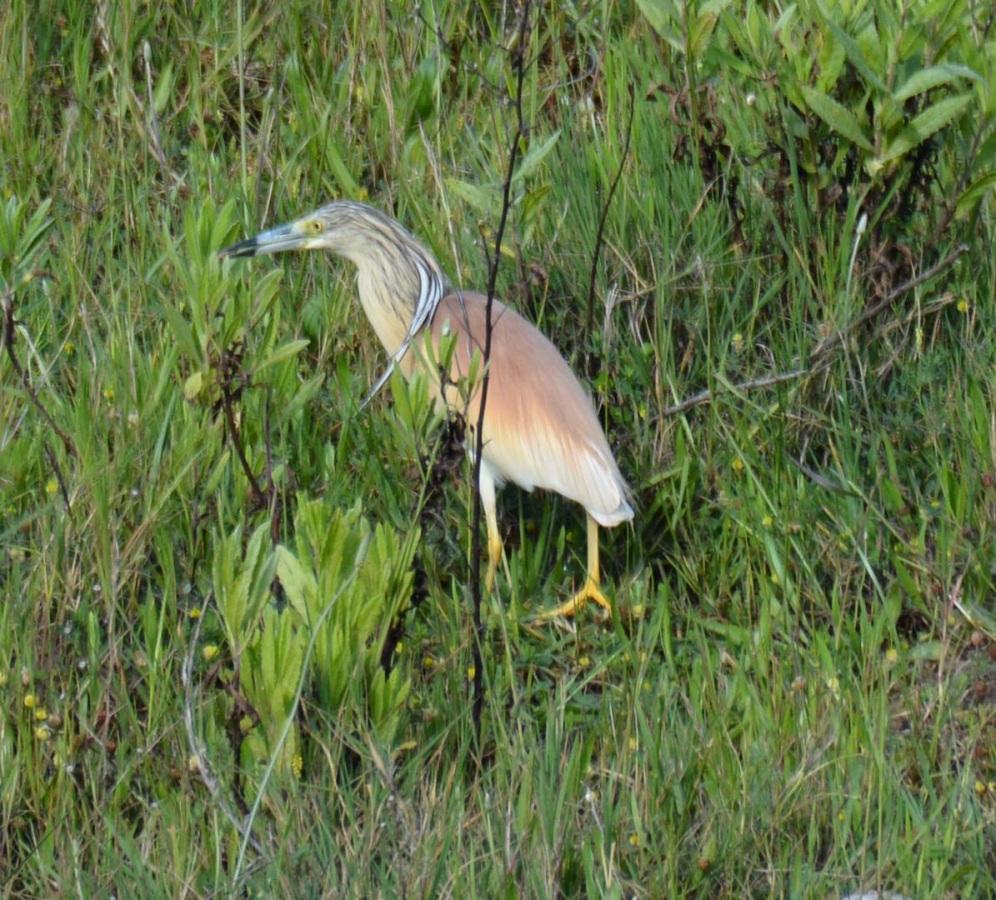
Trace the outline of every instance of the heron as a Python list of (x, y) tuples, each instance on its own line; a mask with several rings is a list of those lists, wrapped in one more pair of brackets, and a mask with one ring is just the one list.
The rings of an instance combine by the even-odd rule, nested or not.
[[(553, 343), (513, 309), (494, 298), (491, 309), (492, 339), (488, 364), (489, 384), (485, 407), (479, 489), (488, 537), (487, 592), (492, 590), (503, 551), (497, 517), (496, 490), (509, 481), (530, 492), (536, 488), (555, 492), (581, 505), (587, 512), (587, 569), (583, 587), (566, 602), (538, 616), (544, 620), (575, 615), (589, 599), (611, 612), (611, 606), (600, 586), (598, 527), (613, 527), (634, 517), (630, 492), (603, 431), (590, 397)], [(481, 398), (481, 377), (488, 316), (488, 299), (480, 293), (453, 288), (433, 254), (396, 220), (367, 204), (339, 199), (297, 219), (220, 250), (220, 258), (245, 258), (296, 250), (324, 250), (350, 261), (356, 268), (359, 300), (372, 327), (390, 359), (367, 399), (374, 395), (397, 367), (407, 381), (420, 371), (430, 380), (437, 408), (458, 412), (470, 426), (467, 443), (472, 460), (475, 448), (473, 427), (478, 423)]]

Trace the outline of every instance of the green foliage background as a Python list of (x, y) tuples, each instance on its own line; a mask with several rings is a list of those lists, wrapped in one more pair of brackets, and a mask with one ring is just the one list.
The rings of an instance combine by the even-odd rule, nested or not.
[[(0, 391), (0, 889), (4, 896), (214, 896), (837, 896), (873, 889), (922, 898), (996, 894), (996, 432), (994, 416), (996, 61), (992, 4), (967, 0), (753, 3), (652, 0), (536, 5), (524, 39), (517, 6), (457, 4), (81, 4), (13, 0), (0, 18), (0, 276), (5, 311)], [(636, 499), (636, 522), (602, 535), (603, 566), (616, 615), (537, 627), (533, 615), (567, 598), (584, 573), (583, 512), (557, 497), (503, 492), (506, 559), (486, 608), (482, 745), (472, 727), (468, 469), (429, 407), (425, 384), (399, 381), (361, 410), (385, 356), (359, 310), (348, 266), (316, 255), (220, 264), (219, 248), (337, 197), (364, 199), (394, 214), (430, 246), (459, 285), (484, 287), (519, 101), (526, 126), (499, 276), (500, 295), (548, 333), (588, 384)], [(517, 58), (527, 63), (521, 97), (514, 97)]]

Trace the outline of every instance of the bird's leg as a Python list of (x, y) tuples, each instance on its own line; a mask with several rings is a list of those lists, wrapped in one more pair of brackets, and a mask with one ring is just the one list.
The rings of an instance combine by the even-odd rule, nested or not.
[(598, 523), (588, 514), (587, 521), (588, 566), (585, 585), (570, 600), (555, 608), (540, 614), (536, 619), (543, 621), (563, 616), (573, 616), (590, 600), (602, 607), (607, 611), (611, 613), (611, 605), (599, 588), (600, 571), (599, 560)]
[(486, 469), (486, 463), (482, 460), (481, 474), (479, 483), (481, 499), (485, 515), (488, 539), (488, 551), (489, 561), (485, 584), (485, 591), (489, 594), (493, 587), (502, 552), (502, 543), (497, 521), (495, 483), (489, 467)]
[(502, 549), (502, 543), (500, 537), (496, 532), (492, 534), (489, 527), (488, 545), (489, 563), (486, 577), (485, 588), (486, 592), (490, 593), (494, 584), (497, 568), (501, 557)]

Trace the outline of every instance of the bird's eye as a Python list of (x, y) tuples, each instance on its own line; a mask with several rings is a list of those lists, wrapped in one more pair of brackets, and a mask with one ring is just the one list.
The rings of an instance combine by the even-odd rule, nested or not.
[(318, 219), (312, 219), (307, 224), (307, 230), (314, 235), (318, 235), (322, 233), (324, 229), (323, 223)]

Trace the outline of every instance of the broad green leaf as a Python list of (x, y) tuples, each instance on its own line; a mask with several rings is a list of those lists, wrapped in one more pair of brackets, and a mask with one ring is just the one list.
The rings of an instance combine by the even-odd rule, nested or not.
[(970, 93), (948, 98), (930, 106), (916, 117), (886, 144), (884, 151), (876, 162), (883, 164), (905, 154), (922, 143), (939, 130), (945, 127), (959, 115), (972, 99)]
[(824, 93), (829, 93), (837, 83), (846, 61), (846, 53), (841, 43), (834, 38), (832, 34), (827, 34), (819, 50), (818, 57), (817, 79), (816, 88)]
[(256, 282), (252, 292), (253, 308), (253, 315), (258, 318), (263, 313), (270, 309), (279, 293), (283, 274), (282, 269), (274, 267)]
[(723, 48), (716, 41), (708, 50), (708, 63), (710, 71), (717, 71), (734, 72), (748, 78), (753, 79), (757, 71), (755, 66), (751, 60), (745, 59), (741, 53), (734, 54)]
[(982, 199), (988, 193), (996, 189), (996, 172), (990, 172), (975, 181), (958, 197), (956, 208), (956, 216), (960, 219), (970, 212)]
[(39, 247), (43, 236), (53, 223), (53, 219), (48, 217), (48, 212), (51, 205), (51, 199), (44, 199), (25, 222), (28, 206), (15, 196), (11, 195), (0, 217), (0, 267), (4, 280), (10, 283), (16, 279), (15, 270), (30, 269), (32, 258)]
[[(795, 19), (798, 13), (798, 9), (796, 3), (790, 3), (785, 8), (774, 23), (770, 28), (770, 32), (777, 35), (783, 32), (787, 32), (791, 31), (793, 19)], [(766, 24), (766, 17), (758, 14), (757, 19)]]
[(398, 369), (395, 370), (390, 382), (390, 388), (394, 405), (394, 412), (407, 429), (412, 427), (413, 420), (412, 407), (407, 386)]
[(872, 151), (873, 147), (859, 121), (849, 110), (827, 95), (822, 93), (807, 85), (798, 85), (808, 106), (815, 114), (840, 135), (868, 151)]
[(561, 133), (559, 129), (541, 144), (531, 147), (523, 157), (514, 174), (513, 181), (517, 181), (527, 178), (537, 168), (554, 147)]
[(171, 306), (165, 306), (164, 310), (166, 317), (174, 336), (182, 352), (192, 360), (199, 364), (205, 364), (204, 355), (200, 343), (196, 340), (188, 323), (178, 310)]
[(996, 130), (984, 140), (979, 148), (976, 158), (976, 164), (977, 170), (984, 171), (996, 168)]
[(309, 608), (309, 602), (318, 590), (317, 582), (313, 574), (305, 569), (291, 551), (282, 545), (278, 545), (276, 549), (277, 573), (289, 604), (306, 623), (310, 621)]
[(258, 615), (264, 602), (269, 595), (270, 585), (277, 561), (269, 545), (269, 525), (261, 525), (252, 535), (242, 553), (242, 528), (237, 528), (229, 535), (216, 539), (212, 565), (212, 584), (218, 609), (233, 654), (239, 655), (250, 645), (259, 626)]
[[(856, 40), (831, 19), (827, 19), (826, 24), (843, 47), (848, 60), (863, 78), (868, 86), (873, 87), (881, 93), (889, 93), (879, 73), (873, 69)], [(886, 64), (886, 57), (883, 53), (879, 61), (884, 68)]]
[(718, 15), (701, 13), (693, 20), (690, 30), (689, 47), (688, 52), (691, 58), (700, 59), (704, 53), (718, 20)]
[(637, 6), (655, 31), (674, 48), (680, 51), (684, 51), (684, 42), (680, 33), (672, 25), (680, 20), (680, 12), (672, 0), (637, 0)]
[(550, 185), (544, 184), (528, 192), (523, 199), (522, 212), (523, 233), (522, 238), (524, 244), (529, 245), (538, 221), (540, 212), (545, 206), (545, 201), (551, 190)]
[(941, 85), (949, 83), (957, 78), (968, 77), (967, 73), (975, 74), (971, 70), (961, 66), (932, 66), (927, 68), (918, 70), (899, 88), (894, 93), (894, 99), (897, 104), (901, 104), (909, 98), (926, 92)]
[(153, 103), (156, 113), (160, 115), (164, 114), (175, 96), (175, 89), (173, 67), (172, 61), (166, 61), (158, 72), (155, 82), (154, 99)]
[(203, 372), (199, 369), (189, 376), (184, 383), (183, 392), (185, 400), (192, 402), (197, 399), (201, 392), (203, 385)]
[(297, 355), (310, 344), (310, 340), (306, 339), (299, 339), (290, 341), (275, 349), (262, 363), (257, 366), (255, 371), (258, 372), (269, 366), (275, 365), (293, 357)]
[(321, 122), (322, 126), (319, 133), (314, 139), (320, 141), (325, 163), (345, 196), (354, 199), (359, 199), (364, 195), (361, 187), (352, 175), (346, 165), (334, 138), (338, 130), (331, 125), (330, 120), (333, 110), (331, 106), (322, 117)]
[(461, 180), (451, 179), (446, 179), (447, 188), (454, 194), (480, 212), (492, 214), (497, 206), (498, 194), (495, 190), (475, 185)]

